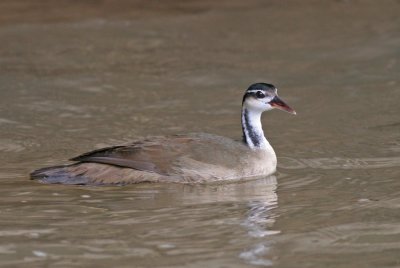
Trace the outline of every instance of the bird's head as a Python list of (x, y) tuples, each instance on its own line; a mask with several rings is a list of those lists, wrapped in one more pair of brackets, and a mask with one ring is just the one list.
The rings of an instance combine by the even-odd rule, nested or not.
[(295, 115), (296, 113), (292, 108), (287, 105), (284, 101), (279, 98), (277, 92), (277, 88), (271, 84), (263, 83), (255, 83), (250, 86), (246, 91), (243, 97), (242, 105), (249, 110), (254, 111), (258, 111), (262, 112), (274, 109), (275, 108), (288, 112)]

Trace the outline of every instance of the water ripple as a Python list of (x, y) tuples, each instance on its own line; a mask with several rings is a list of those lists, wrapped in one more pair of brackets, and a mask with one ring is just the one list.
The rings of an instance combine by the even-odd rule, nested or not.
[(385, 224), (369, 223), (355, 222), (355, 223), (332, 226), (332, 227), (321, 228), (311, 232), (300, 234), (289, 234), (282, 237), (287, 243), (292, 244), (292, 250), (295, 252), (308, 252), (329, 253), (329, 254), (342, 252), (351, 253), (358, 253), (373, 252), (385, 250), (400, 250), (400, 243), (397, 238), (400, 236), (400, 228), (398, 224)]
[(288, 169), (303, 169), (307, 168), (318, 169), (370, 169), (381, 168), (396, 167), (400, 167), (400, 157), (392, 157), (370, 158), (342, 158), (338, 157), (332, 158), (324, 158), (302, 159), (298, 159), (287, 157), (280, 157), (278, 161), (279, 165), (279, 168)]

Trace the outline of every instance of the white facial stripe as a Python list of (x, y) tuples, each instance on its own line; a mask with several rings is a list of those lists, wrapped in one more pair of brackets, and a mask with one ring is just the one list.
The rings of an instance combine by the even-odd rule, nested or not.
[[(249, 90), (245, 92), (247, 93), (251, 93), (262, 92), (267, 94), (264, 90), (258, 89), (260, 90)], [(275, 89), (275, 93), (277, 93), (277, 89)]]

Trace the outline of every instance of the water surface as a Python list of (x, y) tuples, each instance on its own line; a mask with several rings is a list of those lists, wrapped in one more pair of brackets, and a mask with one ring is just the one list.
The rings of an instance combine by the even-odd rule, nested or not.
[[(34, 4), (23, 1), (3, 1), (0, 5), (0, 192), (0, 266), (9, 267), (172, 267), (400, 267), (400, 261), (400, 120), (399, 89), (400, 5), (399, 1), (332, 1), (328, 3), (286, 1), (214, 2), (170, 1), (163, 4), (144, 1), (101, 2), (83, 1), (79, 3), (44, 1)], [(249, 84), (259, 81), (275, 83), (281, 95), (299, 113), (296, 117), (277, 111), (270, 112), (263, 117), (265, 133), (278, 154), (278, 172), (274, 176), (241, 183), (205, 185), (146, 184), (121, 187), (80, 187), (44, 185), (29, 181), (28, 173), (35, 168), (63, 163), (69, 158), (91, 149), (124, 142), (143, 136), (202, 131), (237, 138), (241, 137), (240, 108), (242, 93)]]

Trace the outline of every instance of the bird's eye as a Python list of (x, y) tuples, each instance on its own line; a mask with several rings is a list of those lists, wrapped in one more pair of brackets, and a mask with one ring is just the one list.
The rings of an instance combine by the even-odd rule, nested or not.
[(259, 98), (265, 98), (265, 94), (261, 91), (257, 91), (256, 93), (256, 97)]

